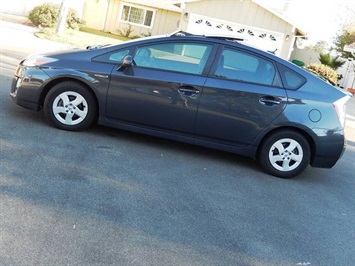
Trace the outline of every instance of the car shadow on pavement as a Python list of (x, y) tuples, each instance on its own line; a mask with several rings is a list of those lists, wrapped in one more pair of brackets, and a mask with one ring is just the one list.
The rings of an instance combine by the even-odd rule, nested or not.
[(231, 153), (203, 147), (191, 144), (161, 138), (127, 131), (98, 125), (90, 128), (90, 132), (96, 135), (103, 135), (111, 137), (118, 141), (124, 141), (135, 146), (142, 145), (149, 148), (153, 148), (165, 155), (163, 153), (176, 154), (179, 156), (187, 155), (198, 158), (201, 160), (216, 161), (223, 162), (231, 167), (239, 167), (251, 169), (261, 172), (256, 162), (250, 158)]

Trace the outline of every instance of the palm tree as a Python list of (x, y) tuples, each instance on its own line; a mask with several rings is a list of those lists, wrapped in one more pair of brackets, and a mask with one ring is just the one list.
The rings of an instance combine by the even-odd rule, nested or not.
[(335, 70), (344, 65), (346, 61), (339, 59), (339, 56), (332, 57), (331, 58), (330, 53), (324, 54), (320, 53), (319, 59), (322, 64), (330, 67)]

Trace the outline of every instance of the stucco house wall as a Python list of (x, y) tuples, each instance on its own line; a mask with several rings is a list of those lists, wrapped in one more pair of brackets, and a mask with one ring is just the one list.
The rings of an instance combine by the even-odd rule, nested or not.
[(314, 51), (316, 50), (309, 49), (305, 48), (307, 49), (294, 49), (294, 50), (291, 55), (290, 60), (299, 60), (305, 63), (305, 65), (313, 63), (320, 64), (319, 58), (320, 52)]
[[(108, 0), (86, 0), (84, 7), (83, 18), (86, 22), (86, 26), (105, 31), (114, 33), (118, 33), (118, 29), (124, 32), (128, 29), (129, 25), (132, 30), (131, 36), (154, 35), (166, 34), (177, 30), (181, 13), (156, 7), (150, 5), (150, 1), (146, 1), (145, 6), (138, 3), (128, 1), (116, 0), (106, 1)], [(151, 27), (139, 25), (122, 20), (121, 18), (124, 5), (149, 10), (154, 12), (153, 22)], [(91, 15), (95, 13), (95, 16)]]
[(104, 30), (105, 26), (105, 21), (107, 14), (109, 5), (109, 1), (105, 0), (94, 1), (92, 0), (88, 1), (86, 0), (84, 4), (83, 11), (83, 18), (85, 22), (85, 26), (95, 29), (102, 30)]

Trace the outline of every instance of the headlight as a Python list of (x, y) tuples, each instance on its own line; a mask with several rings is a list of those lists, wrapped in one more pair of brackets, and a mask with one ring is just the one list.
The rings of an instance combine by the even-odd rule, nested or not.
[(34, 66), (38, 66), (54, 62), (59, 61), (59, 59), (51, 58), (52, 57), (40, 56), (32, 56), (30, 57), (25, 59), (22, 63), (23, 66), (34, 67)]

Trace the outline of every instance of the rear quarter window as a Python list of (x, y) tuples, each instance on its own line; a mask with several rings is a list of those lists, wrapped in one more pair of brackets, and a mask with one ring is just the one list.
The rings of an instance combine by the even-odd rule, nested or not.
[(295, 90), (301, 87), (306, 82), (306, 78), (294, 71), (280, 64), (278, 64), (278, 69), (279, 67), (281, 77), (284, 87), (285, 88), (291, 90)]

